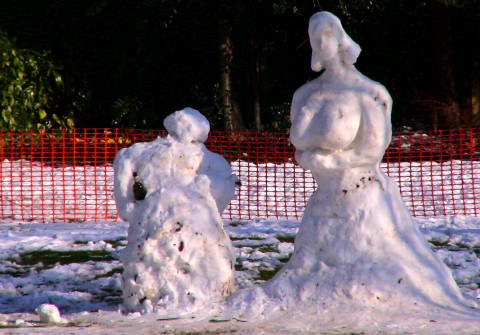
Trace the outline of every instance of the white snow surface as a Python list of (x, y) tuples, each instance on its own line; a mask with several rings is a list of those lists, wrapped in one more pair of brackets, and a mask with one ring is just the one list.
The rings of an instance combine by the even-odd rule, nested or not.
[[(449, 321), (415, 316), (412, 309), (398, 309), (395, 315), (384, 315), (374, 320), (362, 313), (354, 312), (346, 306), (329, 319), (307, 320), (296, 319), (287, 315), (276, 320), (253, 322), (240, 322), (236, 320), (221, 322), (188, 318), (158, 322), (159, 316), (124, 315), (119, 312), (121, 300), (120, 274), (122, 265), (117, 256), (126, 244), (128, 224), (123, 222), (71, 223), (42, 224), (4, 221), (0, 225), (0, 325), (11, 327), (0, 331), (7, 334), (156, 334), (207, 331), (228, 334), (235, 330), (235, 334), (338, 334), (362, 333), (373, 334), (480, 334), (480, 320), (458, 315), (445, 316)], [(298, 221), (258, 219), (240, 222), (225, 222), (225, 227), (233, 242), (237, 256), (236, 270), (237, 284), (241, 287), (251, 287), (264, 281), (283, 265), (293, 251), (293, 240), (298, 230)], [(429, 243), (430, 247), (449, 268), (464, 295), (477, 300), (480, 296), (480, 218), (460, 216), (450, 217), (434, 217), (414, 220)], [(34, 309), (44, 303), (56, 305), (68, 323), (68, 328), (42, 325)], [(57, 258), (55, 263), (26, 262), (28, 253), (49, 251), (59, 252), (64, 259)], [(90, 252), (90, 259), (66, 258), (74, 252)]]

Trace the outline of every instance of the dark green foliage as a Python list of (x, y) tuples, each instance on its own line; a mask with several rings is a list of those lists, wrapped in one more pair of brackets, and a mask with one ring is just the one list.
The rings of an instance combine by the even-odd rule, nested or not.
[(73, 118), (59, 115), (58, 97), (64, 85), (58, 68), (54, 65), (48, 52), (17, 48), (13, 40), (4, 32), (0, 31), (0, 128), (47, 128), (52, 126), (73, 127)]
[(280, 243), (281, 242), (294, 243), (295, 237), (296, 236), (284, 235), (277, 235), (276, 237)]
[[(0, 15), (0, 29), (17, 40), (16, 50), (27, 50), (22, 59), (34, 59), (37, 67), (48, 71), (28, 78), (29, 82), (40, 82), (45, 89), (39, 90), (38, 101), (33, 102), (24, 89), (14, 92), (16, 106), (26, 103), (34, 106), (30, 113), (6, 111), (3, 127), (64, 125), (73, 113), (76, 126), (97, 127), (111, 126), (161, 128), (164, 116), (186, 106), (197, 108), (211, 120), (214, 129), (222, 129), (225, 117), (222, 103), (225, 92), (220, 86), (221, 65), (219, 47), (221, 36), (225, 37), (220, 20), (232, 28), (229, 34), (233, 48), (231, 75), (233, 106), (240, 111), (243, 123), (250, 129), (283, 131), (289, 128), (289, 106), (294, 90), (316, 75), (309, 68), (310, 52), (307, 33), (308, 18), (316, 11), (328, 10), (340, 17), (346, 30), (364, 49), (357, 64), (360, 71), (385, 85), (394, 98), (393, 120), (398, 125), (408, 123), (416, 127), (471, 125), (480, 119), (472, 102), (480, 93), (478, 68), (480, 56), (477, 42), (470, 39), (480, 28), (480, 1), (398, 1), (394, 0), (376, 1), (249, 0), (241, 1), (199, 0), (127, 0), (113, 1), (99, 0), (69, 1), (3, 0)], [(8, 91), (8, 86), (21, 79), (18, 66), (16, 73), (0, 83)], [(460, 116), (448, 115), (451, 109)], [(12, 104), (12, 100), (4, 99), (4, 104)], [(11, 45), (4, 50), (14, 50)]]

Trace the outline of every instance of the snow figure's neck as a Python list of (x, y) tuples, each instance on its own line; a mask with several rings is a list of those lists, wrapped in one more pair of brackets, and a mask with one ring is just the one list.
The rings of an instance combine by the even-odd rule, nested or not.
[(350, 78), (352, 78), (357, 72), (354, 66), (346, 64), (341, 61), (340, 57), (335, 57), (324, 64), (324, 71), (321, 75), (322, 79), (327, 82), (344, 82)]

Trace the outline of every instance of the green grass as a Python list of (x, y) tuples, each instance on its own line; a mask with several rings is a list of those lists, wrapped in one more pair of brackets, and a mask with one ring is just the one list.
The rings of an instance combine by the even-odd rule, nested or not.
[(458, 248), (463, 249), (470, 249), (470, 246), (467, 244), (460, 242), (459, 242), (455, 244)]
[(24, 328), (34, 328), (49, 327), (53, 326), (60, 327), (74, 327), (79, 326), (79, 323), (74, 321), (63, 323), (47, 323), (35, 321), (29, 321), (29, 323), (21, 324), (13, 324), (0, 323), (0, 329)]
[(445, 247), (449, 245), (449, 241), (442, 241), (435, 239), (430, 239), (428, 242), (436, 247)]
[(264, 246), (255, 247), (251, 247), (257, 249), (261, 252), (265, 253), (270, 252), (278, 253), (280, 252), (276, 246), (272, 245), (262, 245)]
[(234, 265), (236, 271), (241, 271), (245, 270), (245, 269), (241, 263), (236, 263), (235, 266)]
[(89, 261), (111, 261), (116, 259), (109, 251), (103, 250), (72, 250), (62, 251), (46, 249), (42, 250), (34, 251), (21, 254), (17, 257), (9, 259), (7, 260), (23, 266), (33, 266), (39, 264), (43, 264), (44, 269), (52, 268), (57, 264), (62, 264), (60, 265), (75, 263), (81, 263)]
[(103, 274), (98, 275), (94, 278), (95, 280), (100, 278), (104, 278), (113, 276), (114, 274), (121, 273), (119, 274), (123, 273), (124, 268), (122, 267), (116, 267), (111, 270)]
[(277, 235), (276, 237), (279, 242), (290, 243), (294, 243), (295, 237), (296, 236), (282, 235)]
[(230, 236), (230, 240), (232, 241), (255, 240), (263, 240), (266, 238), (256, 236), (246, 237), (234, 237)]
[(124, 238), (120, 238), (116, 239), (108, 240), (103, 241), (109, 244), (114, 248), (116, 248), (122, 246), (126, 246), (127, 244), (127, 240)]
[(252, 279), (259, 281), (267, 281), (271, 279), (281, 268), (281, 266), (278, 266), (272, 269), (260, 268), (258, 271), (258, 275), (257, 275)]

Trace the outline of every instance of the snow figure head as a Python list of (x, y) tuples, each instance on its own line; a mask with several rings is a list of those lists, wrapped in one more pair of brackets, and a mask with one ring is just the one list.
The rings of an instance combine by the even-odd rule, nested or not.
[(339, 19), (329, 12), (324, 11), (314, 14), (310, 19), (308, 30), (312, 52), (311, 66), (312, 70), (318, 72), (327, 67), (327, 64), (331, 64), (335, 61), (339, 61), (344, 66), (351, 66), (355, 63), (361, 51), (360, 46), (351, 39), (345, 32)]
[(210, 125), (207, 119), (197, 110), (187, 107), (168, 116), (164, 121), (164, 125), (170, 135), (177, 140), (185, 143), (194, 142), (198, 142), (202, 143), (206, 141), (210, 129)]

